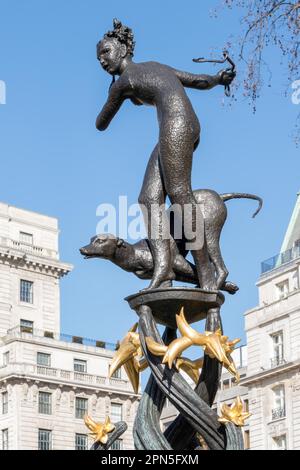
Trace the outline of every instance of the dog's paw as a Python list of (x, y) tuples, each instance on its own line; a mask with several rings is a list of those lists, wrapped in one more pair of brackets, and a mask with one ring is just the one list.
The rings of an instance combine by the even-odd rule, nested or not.
[(223, 288), (222, 286), (222, 290), (228, 292), (229, 294), (234, 295), (239, 289), (239, 287), (235, 284), (233, 282), (227, 281), (226, 283), (225, 281)]

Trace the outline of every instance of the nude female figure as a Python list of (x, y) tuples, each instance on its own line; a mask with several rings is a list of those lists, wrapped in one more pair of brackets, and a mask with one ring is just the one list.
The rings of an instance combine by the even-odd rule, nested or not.
[[(196, 249), (192, 251), (199, 279), (199, 285), (205, 289), (217, 289), (224, 283), (225, 279), (218, 279), (213, 270), (206, 248), (203, 219), (194, 198), (191, 186), (191, 177), (193, 153), (199, 142), (201, 126), (183, 87), (208, 90), (217, 85), (230, 85), (236, 73), (221, 71), (215, 76), (194, 74), (174, 69), (168, 66), (155, 62), (134, 63), (132, 59), (134, 47), (133, 35), (131, 29), (114, 19), (114, 29), (105, 34), (97, 46), (97, 56), (103, 69), (114, 77), (120, 76), (110, 87), (108, 99), (96, 120), (96, 126), (99, 131), (105, 130), (126, 99), (130, 99), (136, 105), (148, 104), (156, 107), (159, 126), (159, 140), (152, 153), (146, 171), (139, 199), (143, 211), (154, 262), (154, 272), (149, 289), (169, 286), (175, 277), (172, 267), (174, 252), (174, 240), (161, 234), (162, 227), (168, 227), (165, 211), (161, 210), (168, 195), (172, 205), (176, 203), (184, 212), (184, 207), (191, 207), (189, 225), (193, 230), (197, 227), (197, 234), (189, 241), (195, 244)], [(153, 225), (160, 232), (159, 236), (152, 237)]]

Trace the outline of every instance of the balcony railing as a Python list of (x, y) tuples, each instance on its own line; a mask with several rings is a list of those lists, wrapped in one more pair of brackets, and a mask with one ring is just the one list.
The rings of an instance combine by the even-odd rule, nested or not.
[(84, 373), (80, 373), (70, 370), (66, 370), (55, 368), (23, 363), (9, 363), (8, 365), (0, 368), (0, 378), (13, 375), (20, 375), (28, 377), (40, 378), (41, 380), (42, 377), (54, 380), (56, 379), (60, 382), (63, 382), (81, 385), (84, 384), (90, 386), (102, 387), (121, 390), (132, 391), (132, 388), (129, 381), (121, 379), (116, 379)]
[(263, 274), (279, 267), (284, 264), (285, 264), (299, 257), (300, 257), (300, 246), (296, 246), (284, 252), (278, 254), (266, 260), (261, 263), (261, 274)]
[(113, 351), (117, 349), (117, 345), (116, 344), (94, 339), (81, 337), (62, 333), (57, 333), (49, 331), (41, 330), (33, 328), (28, 328), (25, 330), (23, 326), (18, 326), (8, 330), (6, 337), (12, 337), (29, 338), (33, 337), (40, 338), (45, 338), (48, 340), (64, 341), (65, 342), (106, 349)]
[(275, 420), (280, 419), (285, 417), (285, 409), (284, 407), (280, 407), (272, 410), (272, 420)]
[(271, 368), (273, 368), (278, 367), (285, 364), (286, 362), (284, 358), (282, 357), (276, 357), (271, 359)]
[(31, 254), (42, 257), (52, 258), (57, 260), (58, 258), (58, 252), (55, 250), (53, 250), (22, 242), (8, 238), (4, 237), (0, 237), (0, 245), (6, 247), (21, 251), (25, 253)]

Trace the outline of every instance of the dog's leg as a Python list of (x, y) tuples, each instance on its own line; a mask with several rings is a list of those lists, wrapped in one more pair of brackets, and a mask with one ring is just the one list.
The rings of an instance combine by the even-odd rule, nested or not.
[(224, 286), (226, 279), (228, 275), (229, 274), (222, 257), (219, 245), (219, 239), (213, 237), (208, 240), (208, 249), (210, 258), (215, 268), (216, 272), (216, 283), (217, 289), (219, 289)]

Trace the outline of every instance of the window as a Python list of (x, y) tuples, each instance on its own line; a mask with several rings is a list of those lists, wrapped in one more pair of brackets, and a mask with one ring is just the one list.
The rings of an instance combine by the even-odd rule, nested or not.
[(284, 435), (274, 438), (273, 439), (274, 443), (273, 448), (275, 450), (287, 450), (287, 448), (286, 435)]
[(293, 273), (292, 278), (293, 290), (298, 290), (299, 288), (299, 279), (298, 270)]
[(4, 353), (3, 356), (3, 366), (7, 366), (9, 363), (10, 356), (10, 352), (8, 351)]
[(86, 373), (87, 371), (87, 361), (84, 360), (74, 359), (74, 370), (75, 372)]
[(284, 332), (280, 331), (276, 333), (272, 335), (271, 334), (273, 349), (273, 357), (271, 361), (271, 363), (272, 367), (276, 367), (282, 364), (283, 364), (284, 360), (283, 337), (283, 333)]
[(20, 232), (19, 235), (19, 241), (26, 244), (33, 245), (33, 235), (29, 233), (24, 232)]
[(49, 338), (55, 339), (54, 338), (54, 333), (50, 331), (45, 331), (44, 333), (44, 337)]
[(7, 414), (8, 412), (8, 392), (3, 392), (2, 395), (2, 414)]
[(2, 395), (2, 414), (7, 414), (8, 412), (8, 392), (3, 392)]
[(8, 445), (8, 429), (4, 429), (3, 431), (2, 429), (2, 450), (8, 450), (9, 446)]
[(113, 450), (122, 450), (123, 448), (123, 444), (122, 440), (118, 439), (116, 440), (115, 440), (110, 449)]
[(51, 365), (51, 355), (46, 353), (38, 352), (37, 355), (37, 365), (46, 367), (50, 367)]
[(300, 256), (300, 240), (296, 240), (298, 241), (295, 241), (294, 248), (295, 257), (296, 257)]
[(228, 379), (229, 380), (224, 380), (223, 383), (223, 390), (226, 390), (230, 388), (230, 380)]
[(38, 431), (38, 450), (51, 450), (52, 446), (52, 431), (48, 430), (40, 429)]
[(33, 282), (21, 279), (20, 282), (20, 301), (23, 302), (33, 304)]
[(88, 440), (87, 435), (81, 434), (75, 434), (75, 450), (88, 450)]
[(246, 399), (244, 401), (244, 410), (245, 412), (249, 412), (249, 401), (250, 400)]
[(278, 300), (285, 298), (288, 294), (289, 290), (289, 284), (288, 280), (286, 280), (276, 285), (277, 289)]
[(284, 390), (284, 386), (282, 385), (278, 387), (277, 386), (274, 390), (273, 388), (274, 398), (275, 407), (278, 408), (283, 408), (285, 403)]
[(87, 413), (88, 405), (88, 400), (84, 398), (82, 398), (76, 397), (75, 406), (75, 417), (79, 419), (83, 419), (84, 415)]
[(33, 334), (33, 323), (34, 322), (21, 319), (20, 324), (20, 329), (21, 333), (28, 333)]
[(117, 369), (111, 377), (113, 378), (120, 379), (121, 379), (121, 368), (119, 369)]
[(46, 414), (50, 415), (52, 412), (52, 398), (51, 393), (45, 392), (39, 392), (39, 413), (42, 414)]
[(273, 389), (273, 399), (274, 407), (272, 410), (272, 420), (280, 419), (281, 418), (285, 417), (285, 395), (284, 386), (282, 385)]
[(244, 431), (244, 448), (245, 450), (249, 450), (250, 448), (250, 432), (248, 431)]
[(111, 419), (112, 423), (116, 423), (120, 421), (122, 421), (122, 405), (120, 404), (112, 403), (111, 406)]

